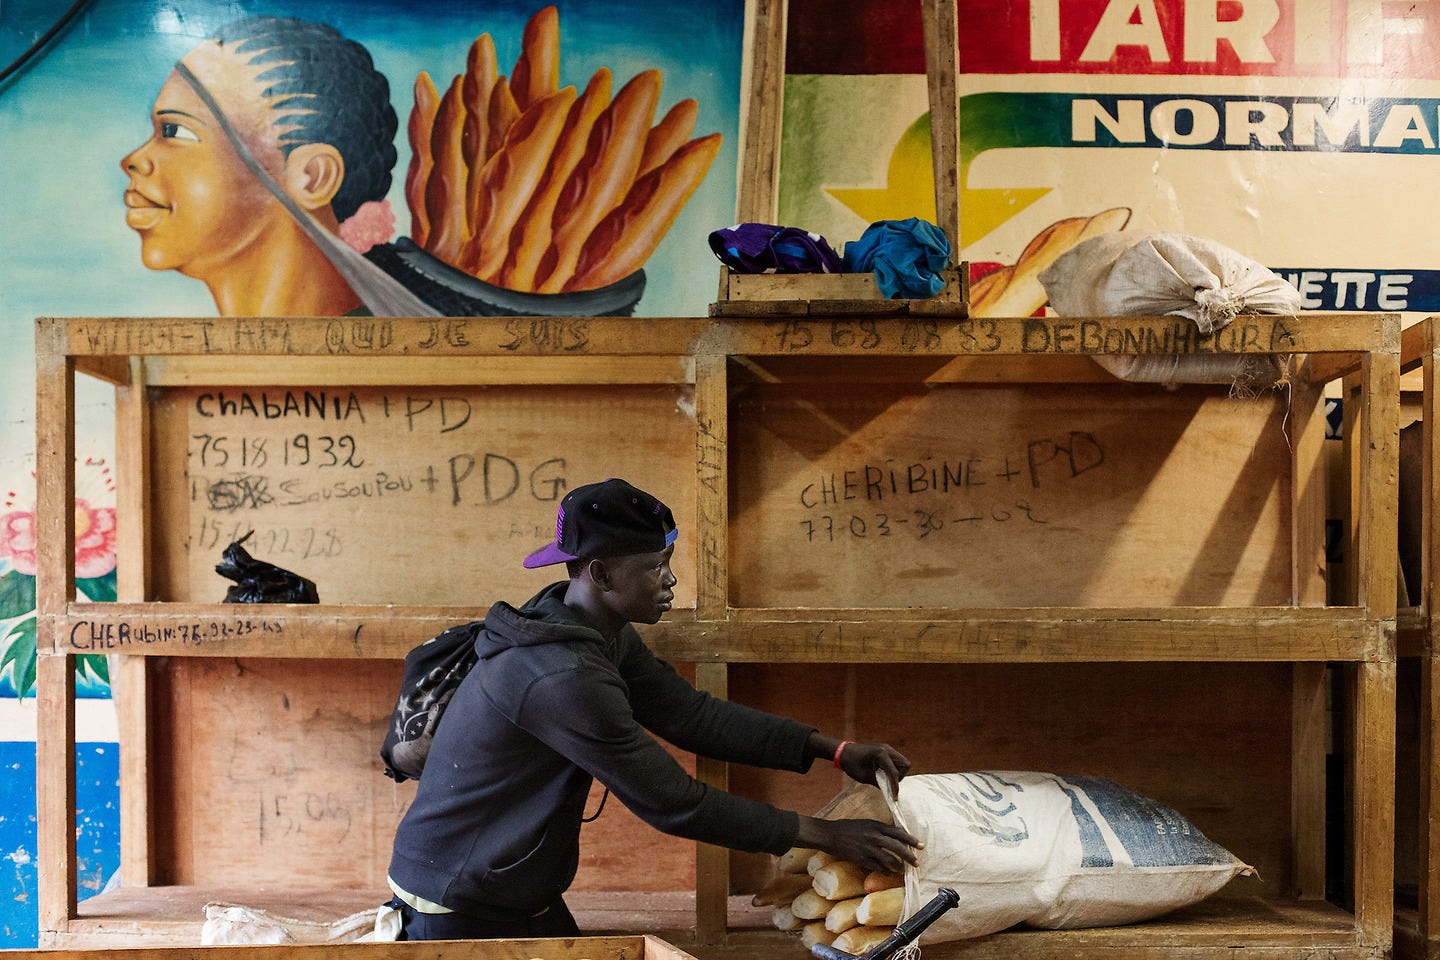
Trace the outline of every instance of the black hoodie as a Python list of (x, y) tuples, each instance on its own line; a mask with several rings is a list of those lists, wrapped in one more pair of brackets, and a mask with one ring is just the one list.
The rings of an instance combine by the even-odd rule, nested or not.
[(798, 826), (797, 814), (708, 787), (690, 776), (647, 730), (685, 750), (724, 761), (803, 772), (810, 765), (803, 748), (813, 728), (698, 692), (651, 652), (628, 624), (613, 645), (563, 602), (568, 580), (546, 587), (519, 610), (505, 603), (494, 604), (475, 643), (480, 660), (458, 689), (440, 724), (414, 801), (397, 828), (389, 876), (404, 891), (464, 913), (534, 913), (550, 905), (568, 889), (578, 867), (580, 826), (592, 778), (600, 781), (640, 818), (665, 833), (742, 850), (781, 853), (795, 844)]

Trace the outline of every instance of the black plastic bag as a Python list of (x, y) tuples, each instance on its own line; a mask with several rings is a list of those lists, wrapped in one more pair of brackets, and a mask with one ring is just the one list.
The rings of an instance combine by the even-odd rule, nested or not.
[(319, 603), (318, 593), (315, 585), (311, 580), (264, 561), (256, 560), (241, 545), (254, 533), (252, 531), (224, 548), (222, 561), (214, 569), (220, 575), (236, 583), (228, 589), (223, 602), (232, 603)]

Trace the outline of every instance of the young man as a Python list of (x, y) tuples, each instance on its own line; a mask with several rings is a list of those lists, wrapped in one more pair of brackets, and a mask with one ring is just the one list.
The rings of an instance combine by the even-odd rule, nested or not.
[(435, 737), (414, 802), (398, 827), (389, 874), (403, 920), (402, 940), (576, 936), (578, 929), (561, 897), (578, 869), (580, 828), (592, 779), (597, 779), (642, 819), (664, 832), (730, 848), (779, 854), (794, 846), (815, 847), (873, 870), (914, 863), (916, 839), (897, 827), (871, 820), (818, 820), (708, 787), (690, 776), (651, 736), (651, 732), (688, 751), (731, 762), (804, 772), (816, 758), (832, 761), (854, 779), (872, 784), (881, 770), (898, 783), (911, 764), (890, 746), (855, 743), (825, 736), (811, 727), (700, 693), (648, 650), (631, 623), (657, 623), (672, 603), (676, 578), (669, 567), (677, 534), (671, 511), (657, 499), (620, 479), (576, 487), (559, 503), (556, 540), (524, 560), (526, 568), (566, 562), (570, 579), (549, 585), (518, 610), (503, 602), (491, 607), (476, 643), (480, 660), (457, 690)]

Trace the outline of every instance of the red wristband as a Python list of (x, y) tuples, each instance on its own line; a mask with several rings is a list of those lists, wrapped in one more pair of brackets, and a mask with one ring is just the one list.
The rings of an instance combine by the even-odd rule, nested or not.
[(851, 745), (856, 741), (848, 740), (842, 740), (837, 747), (832, 759), (832, 763), (835, 768), (841, 769), (841, 757), (844, 750), (847, 746)]

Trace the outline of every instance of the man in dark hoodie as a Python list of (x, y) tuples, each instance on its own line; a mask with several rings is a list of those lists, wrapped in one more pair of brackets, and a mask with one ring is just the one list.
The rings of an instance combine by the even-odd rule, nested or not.
[(653, 733), (684, 749), (719, 760), (804, 772), (817, 757), (830, 761), (856, 780), (873, 784), (881, 771), (898, 783), (911, 764), (890, 746), (838, 740), (805, 725), (698, 692), (647, 648), (631, 623), (656, 623), (670, 607), (676, 580), (669, 566), (677, 533), (669, 507), (620, 479), (576, 487), (560, 501), (555, 541), (525, 559), (526, 568), (566, 562), (569, 579), (549, 585), (518, 610), (503, 601), (490, 608), (476, 643), (479, 662), (460, 685), (435, 736), (415, 800), (397, 829), (388, 879), (402, 917), (402, 940), (576, 936), (578, 929), (562, 898), (578, 869), (580, 828), (592, 779), (597, 779), (643, 820), (668, 834), (747, 851), (781, 853), (794, 846), (814, 847), (870, 869), (894, 870), (915, 860), (916, 839), (898, 827), (872, 820), (818, 820), (724, 792), (695, 780), (651, 737)]

